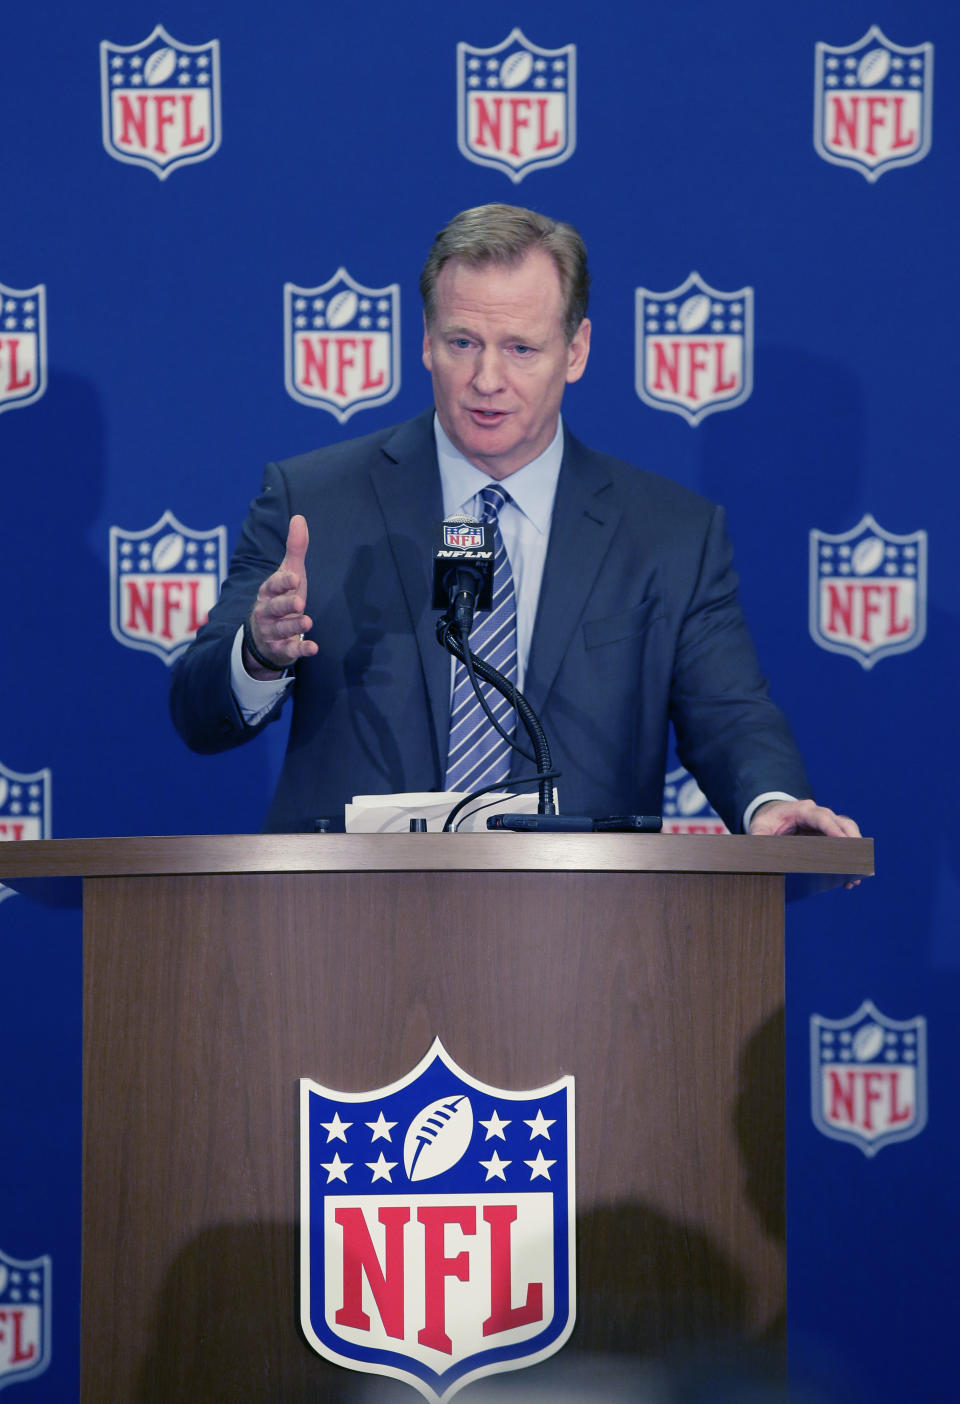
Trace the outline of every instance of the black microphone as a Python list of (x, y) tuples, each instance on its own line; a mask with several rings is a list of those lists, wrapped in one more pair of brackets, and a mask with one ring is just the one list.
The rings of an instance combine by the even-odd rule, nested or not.
[(433, 608), (447, 610), (462, 639), (466, 639), (472, 627), (474, 611), (492, 608), (494, 550), (492, 529), (467, 513), (457, 513), (444, 520), (433, 554)]

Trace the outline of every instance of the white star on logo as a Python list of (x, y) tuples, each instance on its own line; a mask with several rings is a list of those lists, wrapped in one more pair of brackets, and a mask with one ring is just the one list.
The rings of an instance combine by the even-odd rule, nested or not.
[(382, 1152), (381, 1152), (377, 1161), (372, 1163), (367, 1162), (367, 1168), (372, 1171), (372, 1183), (382, 1179), (392, 1183), (391, 1178), (391, 1172), (393, 1168), (396, 1168), (397, 1162), (387, 1162)]
[(524, 1119), (526, 1124), (531, 1128), (531, 1140), (538, 1136), (542, 1136), (546, 1139), (550, 1139), (548, 1128), (555, 1123), (555, 1119), (544, 1119), (542, 1109), (538, 1109), (537, 1116), (533, 1119)]
[(524, 1163), (527, 1164), (531, 1171), (531, 1182), (534, 1178), (541, 1177), (550, 1180), (549, 1168), (557, 1162), (554, 1160), (546, 1160), (543, 1155), (542, 1151), (539, 1151), (535, 1160), (525, 1160)]
[(490, 1160), (482, 1160), (478, 1163), (487, 1170), (486, 1181), (496, 1177), (506, 1181), (505, 1170), (512, 1162), (508, 1160), (501, 1160), (495, 1149)]
[(383, 1139), (389, 1142), (393, 1139), (390, 1134), (391, 1129), (398, 1123), (386, 1121), (382, 1109), (376, 1122), (369, 1122), (365, 1123), (370, 1129), (372, 1133), (372, 1143), (379, 1139)]
[(328, 1133), (327, 1138), (328, 1143), (335, 1139), (339, 1139), (346, 1143), (346, 1132), (353, 1123), (346, 1123), (341, 1120), (337, 1111), (331, 1123), (320, 1123)]
[(322, 1168), (328, 1171), (328, 1184), (336, 1178), (346, 1184), (346, 1172), (352, 1167), (352, 1163), (341, 1162), (338, 1151), (334, 1157), (333, 1161), (328, 1163), (321, 1162)]
[(509, 1120), (501, 1120), (495, 1108), (489, 1120), (480, 1120), (480, 1124), (486, 1128), (486, 1133), (485, 1140), (495, 1137), (505, 1141), (504, 1129), (511, 1124)]

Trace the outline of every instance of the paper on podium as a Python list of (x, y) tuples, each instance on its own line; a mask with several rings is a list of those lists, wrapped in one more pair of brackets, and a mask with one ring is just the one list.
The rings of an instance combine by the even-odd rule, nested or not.
[[(345, 828), (347, 833), (407, 833), (411, 819), (426, 818), (429, 832), (440, 832), (450, 812), (464, 797), (464, 793), (431, 791), (383, 795), (354, 796), (353, 801), (345, 806)], [(537, 792), (517, 794), (504, 793), (480, 795), (462, 810), (455, 821), (456, 832), (487, 832), (486, 820), (489, 815), (508, 812), (537, 813)]]

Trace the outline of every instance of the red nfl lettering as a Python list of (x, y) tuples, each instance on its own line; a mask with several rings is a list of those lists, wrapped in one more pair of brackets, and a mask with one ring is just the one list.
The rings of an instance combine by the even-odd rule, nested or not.
[(15, 337), (0, 338), (0, 379), (3, 383), (3, 389), (8, 395), (29, 389), (35, 383), (32, 371), (26, 367), (21, 371), (19, 363), (21, 340)]
[(546, 152), (559, 147), (562, 135), (558, 125), (548, 117), (549, 99), (514, 96), (488, 98), (481, 94), (471, 94), (471, 130), (473, 134), (473, 144), (479, 149), (489, 149), (525, 159), (532, 153)]
[[(829, 141), (832, 148), (841, 152), (845, 147), (854, 152), (861, 151), (870, 156), (874, 156), (917, 146), (917, 128), (915, 122), (905, 132), (904, 108), (908, 99), (904, 94), (891, 97), (882, 95), (852, 96), (836, 93), (829, 96), (829, 108), (832, 118)], [(885, 138), (878, 146), (878, 133)]]
[(863, 1068), (829, 1068), (827, 1074), (825, 1102), (829, 1119), (835, 1124), (871, 1132), (881, 1127), (894, 1127), (911, 1119), (914, 1112), (913, 1081), (903, 1069)]
[(909, 588), (910, 582), (887, 583), (883, 582), (830, 581), (823, 581), (826, 597), (824, 632), (837, 638), (854, 639), (868, 645), (906, 634), (913, 628), (914, 591)]
[[(26, 1309), (21, 1308), (14, 1310), (0, 1310), (0, 1365), (7, 1368), (19, 1366), (36, 1359), (37, 1353), (36, 1339), (26, 1340), (27, 1329), (24, 1323), (28, 1313)], [(30, 1316), (34, 1314), (31, 1309)]]
[[(208, 611), (200, 615), (198, 601), (201, 582), (197, 579), (182, 580), (161, 577), (155, 580), (149, 579), (128, 578), (122, 581), (129, 606), (124, 627), (132, 633), (143, 632), (170, 641), (184, 632), (193, 634), (206, 619)], [(186, 612), (185, 622), (177, 617)]]
[[(119, 145), (135, 150), (167, 156), (171, 149), (181, 151), (206, 142), (209, 125), (209, 102), (203, 103), (205, 122), (194, 110), (194, 100), (201, 108), (201, 100), (210, 95), (172, 92), (121, 94), (116, 95), (119, 110), (116, 123), (119, 133), (116, 139)], [(168, 127), (171, 146), (166, 145)]]
[[(302, 353), (301, 370), (298, 380), (299, 387), (308, 392), (315, 387), (345, 401), (354, 393), (363, 394), (384, 386), (386, 372), (384, 367), (374, 371), (374, 360), (377, 349), (373, 337), (362, 337), (331, 335), (322, 336), (300, 335), (296, 341)], [(361, 353), (359, 365), (354, 353), (359, 347)], [(332, 362), (335, 374), (330, 376)]]
[(663, 341), (655, 338), (650, 344), (655, 360), (653, 386), (655, 390), (681, 395), (694, 403), (735, 391), (739, 384), (739, 368), (732, 369), (727, 376), (724, 358), (728, 352), (735, 353), (737, 348), (720, 339), (712, 341), (683, 340)]
[[(385, 1254), (381, 1263), (362, 1207), (338, 1207), (333, 1216), (343, 1235), (342, 1260), (342, 1306), (334, 1313), (337, 1324), (370, 1332), (372, 1319), (362, 1306), (364, 1280), (372, 1295), (385, 1335), (403, 1340), (406, 1304), (405, 1235), (408, 1223), (422, 1226), (423, 1290), (422, 1315), (425, 1325), (417, 1331), (417, 1343), (450, 1355), (454, 1346), (446, 1328), (447, 1277), (468, 1283), (471, 1276), (471, 1258), (485, 1252), (484, 1277), (489, 1283), (489, 1313), (481, 1324), (484, 1338), (543, 1320), (543, 1282), (528, 1282), (524, 1302), (515, 1306), (512, 1300), (513, 1268), (511, 1234), (519, 1212), (518, 1204), (483, 1204), (481, 1221), (488, 1226), (489, 1236), (477, 1236), (477, 1204), (419, 1206), (414, 1216), (412, 1205), (380, 1206), (375, 1217), (385, 1230)], [(453, 1224), (464, 1236), (478, 1239), (475, 1245), (448, 1256), (446, 1249), (446, 1228)]]

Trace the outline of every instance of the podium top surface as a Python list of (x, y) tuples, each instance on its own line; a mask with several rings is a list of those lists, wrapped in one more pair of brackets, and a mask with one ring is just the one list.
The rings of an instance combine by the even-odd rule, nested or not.
[(556, 834), (495, 833), (458, 835), (422, 834), (335, 834), (205, 835), (34, 840), (0, 844), (0, 882), (40, 898), (43, 880), (160, 875), (437, 871), (576, 871), (794, 875), (810, 877), (815, 887), (831, 886), (846, 879), (873, 874), (873, 839), (837, 839), (809, 836), (779, 838), (724, 835)]

